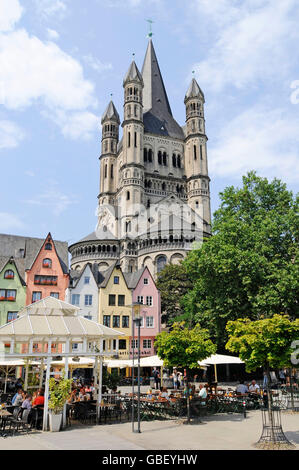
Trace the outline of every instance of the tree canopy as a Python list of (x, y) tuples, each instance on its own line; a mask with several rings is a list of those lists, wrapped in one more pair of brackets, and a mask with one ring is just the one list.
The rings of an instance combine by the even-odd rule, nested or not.
[(181, 304), (181, 302), (184, 296), (192, 286), (188, 276), (187, 270), (185, 264), (179, 263), (181, 264), (173, 265), (167, 264), (163, 270), (158, 274), (156, 284), (161, 294), (161, 302), (162, 322), (167, 324), (169, 326), (174, 322), (184, 315), (184, 309)]
[(185, 312), (209, 331), (218, 344), (219, 349), (223, 349), (227, 338), (225, 328), (228, 321), (243, 318), (255, 320), (281, 313), (287, 314), (292, 318), (297, 318), (299, 311), (298, 303), (299, 293), (298, 247), (299, 235), (298, 210), (299, 197), (295, 198), (282, 182), (276, 179), (270, 182), (252, 172), (243, 177), (243, 187), (239, 189), (232, 186), (225, 189), (220, 195), (221, 205), (214, 215), (213, 234), (199, 249), (191, 251), (184, 262), (193, 287), (185, 296), (183, 301)]
[(155, 345), (159, 357), (163, 360), (166, 367), (180, 367), (190, 369), (197, 368), (199, 367), (198, 362), (208, 357), (216, 352), (216, 347), (209, 337), (209, 332), (203, 328), (198, 324), (192, 329), (186, 328), (184, 322), (173, 323), (173, 326), (170, 332), (163, 332), (157, 335)]
[(255, 371), (258, 367), (262, 367), (266, 370), (269, 368), (277, 368), (292, 367), (291, 359), (293, 351), (292, 347), (292, 343), (299, 338), (299, 319), (291, 321), (287, 315), (282, 315), (274, 314), (272, 318), (266, 318), (255, 321), (251, 321), (248, 319), (242, 319), (235, 321), (229, 321), (226, 327), (229, 335), (229, 339), (225, 347), (233, 353), (237, 353), (245, 363), (247, 372)]

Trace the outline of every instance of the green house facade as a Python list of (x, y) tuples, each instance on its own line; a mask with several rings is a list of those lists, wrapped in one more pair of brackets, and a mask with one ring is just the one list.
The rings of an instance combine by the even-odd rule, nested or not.
[(12, 258), (5, 260), (1, 259), (0, 270), (0, 325), (3, 325), (16, 318), (19, 311), (25, 306), (26, 298), (26, 285), (24, 279), (19, 273), (23, 271), (21, 266), (17, 267), (16, 261)]

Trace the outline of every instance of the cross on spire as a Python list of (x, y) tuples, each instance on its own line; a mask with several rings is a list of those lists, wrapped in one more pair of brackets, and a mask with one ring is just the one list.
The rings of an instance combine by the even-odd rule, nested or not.
[(145, 20), (149, 23), (149, 32), (147, 36), (147, 37), (151, 38), (153, 36), (152, 29), (152, 25), (154, 22), (153, 20), (149, 19)]

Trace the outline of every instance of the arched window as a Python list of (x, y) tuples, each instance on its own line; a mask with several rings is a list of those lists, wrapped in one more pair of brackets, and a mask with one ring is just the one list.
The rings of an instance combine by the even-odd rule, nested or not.
[(127, 191), (126, 195), (126, 199), (129, 200), (130, 200), (130, 191)]
[(4, 274), (4, 278), (7, 279), (14, 279), (14, 271), (10, 270), (6, 270)]
[(145, 147), (144, 149), (144, 162), (147, 162), (148, 158), (148, 151)]
[(105, 164), (104, 171), (104, 178), (107, 178), (107, 164)]
[(51, 268), (52, 266), (52, 260), (48, 258), (44, 258), (46, 259), (43, 259), (43, 267), (47, 268)]
[(196, 161), (197, 157), (196, 145), (193, 146), (194, 156), (194, 161), (195, 159)]
[(157, 258), (157, 271), (158, 273), (161, 272), (164, 268), (167, 262), (167, 260), (166, 256), (162, 255)]
[(137, 105), (134, 105), (134, 116), (137, 117), (138, 117), (137, 110)]
[(52, 250), (52, 244), (48, 242), (47, 244), (46, 242), (45, 249), (46, 250)]
[(166, 166), (167, 166), (167, 155), (165, 151), (163, 154), (163, 165)]
[(138, 133), (134, 132), (134, 147), (137, 148), (137, 134)]
[(111, 168), (111, 173), (110, 171), (111, 175), (111, 178), (115, 177), (114, 176), (114, 167), (112, 163)]
[(130, 147), (131, 143), (131, 135), (129, 131), (128, 133), (128, 147)]
[(162, 165), (162, 153), (160, 150), (158, 153), (158, 164)]
[(176, 156), (174, 153), (172, 156), (172, 162), (174, 167), (178, 166), (177, 165)]
[(179, 155), (177, 155), (177, 167), (180, 168), (181, 168), (181, 156)]
[(162, 186), (162, 190), (165, 191), (166, 189), (166, 185), (163, 181)]
[(203, 158), (202, 145), (200, 145), (200, 158), (202, 161)]
[(153, 153), (151, 149), (149, 149), (148, 152), (148, 161), (151, 162), (153, 161)]

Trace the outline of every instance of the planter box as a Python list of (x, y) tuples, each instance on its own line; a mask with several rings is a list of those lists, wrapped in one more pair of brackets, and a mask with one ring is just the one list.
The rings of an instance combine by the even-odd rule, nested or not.
[(49, 413), (49, 421), (50, 431), (53, 432), (59, 432), (61, 427), (62, 421), (62, 413), (58, 414), (54, 414), (50, 412)]

